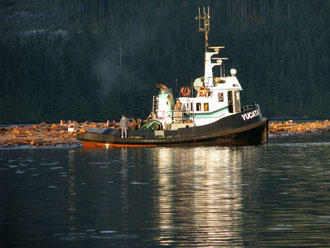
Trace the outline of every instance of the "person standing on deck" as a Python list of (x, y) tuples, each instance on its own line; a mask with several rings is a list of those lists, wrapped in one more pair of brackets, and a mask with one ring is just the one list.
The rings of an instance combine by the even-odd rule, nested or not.
[(175, 121), (177, 122), (181, 122), (182, 120), (182, 103), (178, 100), (177, 99), (175, 106), (175, 111), (174, 113), (175, 117)]
[(126, 118), (124, 114), (123, 114), (121, 119), (120, 122), (121, 134), (121, 138), (127, 138), (127, 131), (128, 127), (129, 119)]

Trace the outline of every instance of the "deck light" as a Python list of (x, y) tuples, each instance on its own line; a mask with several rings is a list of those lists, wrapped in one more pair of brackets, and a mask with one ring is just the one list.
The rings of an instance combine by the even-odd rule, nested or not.
[(236, 76), (237, 70), (232, 68), (230, 71), (232, 77), (233, 76), (234, 78), (235, 74)]

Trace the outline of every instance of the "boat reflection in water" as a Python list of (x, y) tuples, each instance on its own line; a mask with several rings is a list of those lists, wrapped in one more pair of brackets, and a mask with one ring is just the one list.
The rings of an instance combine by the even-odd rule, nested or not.
[(162, 245), (190, 245), (207, 247), (216, 245), (235, 246), (239, 246), (243, 245), (242, 231), (243, 216), (242, 209), (243, 191), (247, 185), (243, 183), (242, 176), (242, 171), (247, 161), (253, 161), (257, 152), (257, 147), (236, 148), (202, 147), (203, 148), (179, 149), (175, 149), (162, 148), (154, 150), (154, 156), (159, 161), (157, 171), (158, 191), (155, 207), (157, 208), (156, 213), (156, 222), (158, 223), (159, 233), (155, 238)]

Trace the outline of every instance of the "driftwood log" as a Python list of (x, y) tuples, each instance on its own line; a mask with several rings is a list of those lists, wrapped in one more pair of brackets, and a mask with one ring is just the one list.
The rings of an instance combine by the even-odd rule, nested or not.
[(269, 134), (277, 135), (290, 134), (318, 133), (329, 132), (330, 130), (330, 123), (328, 120), (311, 122), (294, 122), (291, 120), (287, 120), (289, 121), (281, 122), (270, 122), (268, 127), (269, 129)]
[[(70, 145), (75, 146), (79, 146), (80, 142), (76, 138), (77, 133), (85, 132), (92, 128), (99, 127), (106, 127), (106, 123), (101, 123), (89, 122), (79, 123), (75, 121), (71, 122), (61, 122), (61, 124), (48, 124), (44, 122), (39, 124), (29, 125), (12, 126), (0, 127), (0, 147), (10, 147), (27, 146), (36, 147), (41, 146), (45, 147), (68, 146)], [(69, 131), (69, 126), (73, 125), (73, 131)]]

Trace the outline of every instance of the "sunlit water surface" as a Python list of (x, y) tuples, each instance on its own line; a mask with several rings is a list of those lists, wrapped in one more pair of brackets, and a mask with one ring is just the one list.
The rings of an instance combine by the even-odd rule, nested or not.
[(66, 149), (0, 150), (0, 247), (330, 247), (330, 142), (329, 135), (322, 136), (273, 138), (267, 146), (225, 147), (133, 148), (109, 149)]

